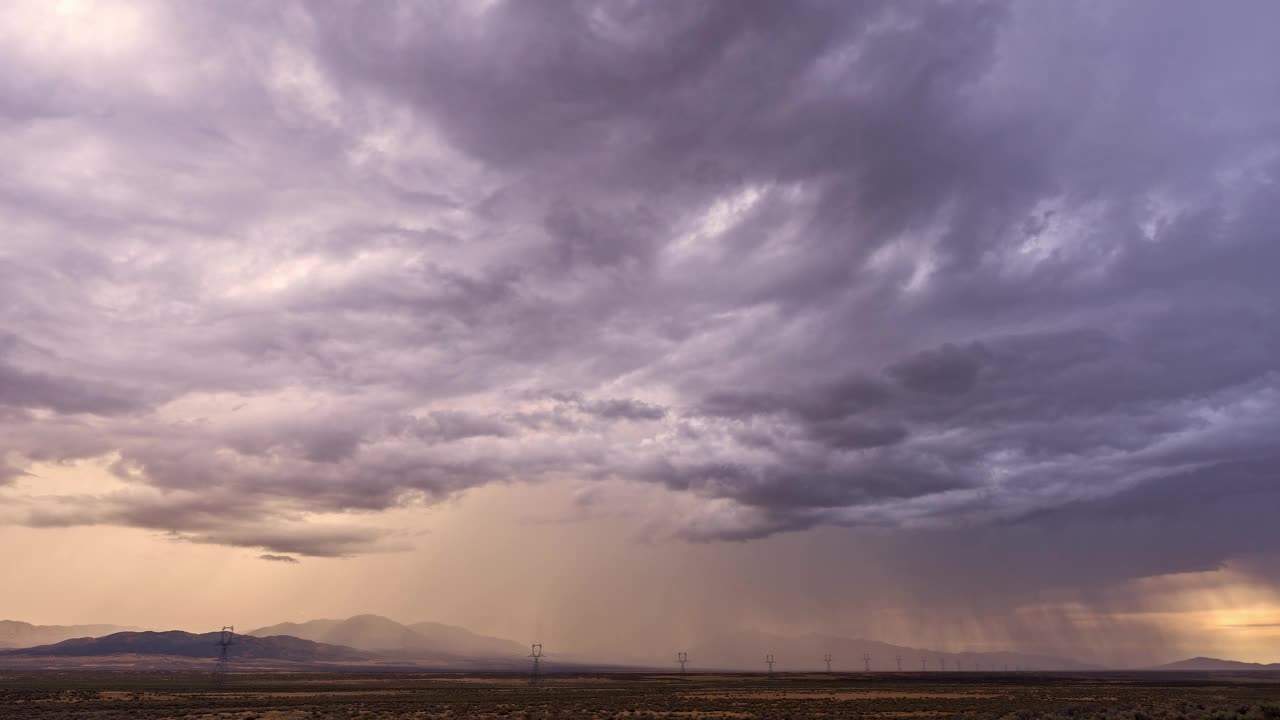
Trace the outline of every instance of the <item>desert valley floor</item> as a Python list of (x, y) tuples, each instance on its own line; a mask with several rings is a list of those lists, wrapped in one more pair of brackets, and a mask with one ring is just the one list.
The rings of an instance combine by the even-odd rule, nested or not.
[(115, 718), (211, 720), (282, 720), (363, 718), (508, 719), (630, 719), (771, 718), (1047, 718), (1149, 720), (1200, 718), (1227, 720), (1280, 719), (1280, 676), (1263, 674), (1200, 674), (984, 675), (976, 673), (779, 674), (776, 678), (746, 674), (602, 674), (552, 675), (532, 687), (527, 677), (510, 674), (267, 673), (233, 674), (223, 688), (213, 688), (206, 673), (51, 670), (0, 673), (0, 718), (109, 720)]

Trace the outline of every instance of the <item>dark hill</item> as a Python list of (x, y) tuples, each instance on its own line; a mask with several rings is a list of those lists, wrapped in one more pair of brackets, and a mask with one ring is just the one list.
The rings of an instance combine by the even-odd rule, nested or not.
[[(196, 634), (180, 631), (149, 632), (121, 632), (98, 638), (77, 638), (49, 645), (0, 652), (0, 656), (29, 657), (85, 657), (130, 654), (140, 655), (209, 658), (216, 657), (219, 632)], [(348, 647), (319, 643), (288, 636), (258, 637), (237, 635), (230, 652), (231, 657), (307, 662), (360, 661), (376, 659), (375, 655)]]
[(1280, 671), (1280, 663), (1264, 664), (1203, 657), (1196, 657), (1155, 667), (1149, 669), (1163, 671), (1238, 671), (1253, 670)]

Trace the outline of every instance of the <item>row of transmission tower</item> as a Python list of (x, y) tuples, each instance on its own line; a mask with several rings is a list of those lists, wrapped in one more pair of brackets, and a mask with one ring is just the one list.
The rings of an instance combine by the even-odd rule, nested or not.
[[(229, 652), (235, 638), (233, 626), (224, 626), (220, 632), (217, 644), (218, 653), (212, 677), (215, 686), (222, 686), (226, 683), (230, 660)], [(532, 659), (532, 669), (530, 677), (530, 684), (538, 684), (542, 679), (541, 660), (544, 656), (542, 643), (533, 643), (528, 657)], [(682, 675), (686, 674), (689, 657), (687, 652), (681, 651), (675, 655)], [(774, 677), (775, 655), (767, 653), (764, 660), (768, 667), (768, 675)], [(832, 673), (832, 654), (825, 654), (823, 658), (827, 674)], [(871, 671), (871, 654), (863, 654), (864, 667), (867, 672)], [(946, 659), (938, 657), (938, 670), (946, 671)], [(927, 659), (921, 655), (921, 672), (927, 671)], [(902, 656), (896, 656), (897, 671), (902, 672)], [(962, 660), (956, 659), (956, 670), (963, 670)], [(975, 661), (974, 670), (980, 670), (982, 666)], [(990, 670), (995, 671), (995, 664), (991, 663)], [(1003, 666), (1005, 672), (1009, 669), (1007, 664)], [(1015, 666), (1015, 670), (1022, 669)]]
[[(977, 661), (972, 661), (971, 671), (981, 671), (985, 669), (989, 672), (1010, 672), (1009, 664), (1001, 664), (991, 663), (985, 666)], [(764, 662), (768, 665), (770, 677), (774, 675), (775, 656), (771, 653), (766, 653)], [(832, 666), (833, 656), (826, 653), (823, 657), (826, 673), (832, 673)], [(678, 661), (681, 665), (681, 672), (685, 674), (685, 665), (688, 659), (687, 653), (681, 651), (678, 655)], [(871, 672), (871, 654), (864, 654), (863, 659), (865, 672)], [(920, 672), (928, 672), (928, 659), (924, 656), (920, 656)], [(937, 658), (939, 671), (946, 671), (948, 666), (946, 658)], [(896, 667), (898, 672), (903, 672), (903, 656), (895, 656)], [(965, 668), (962, 659), (954, 659), (954, 669), (962, 672)], [(1014, 665), (1013, 672), (1019, 672), (1027, 671), (1025, 667)]]

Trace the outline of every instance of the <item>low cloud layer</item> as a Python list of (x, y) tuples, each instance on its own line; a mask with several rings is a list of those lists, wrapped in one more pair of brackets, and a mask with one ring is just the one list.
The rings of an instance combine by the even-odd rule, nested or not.
[(263, 554), (257, 557), (258, 559), (270, 562), (289, 564), (300, 564), (299, 560), (291, 556), (285, 555)]
[[(1275, 4), (1129, 3), (1101, 8), (1035, 3), (523, 3), (446, 4), (17, 4), (0, 19), (0, 204), (6, 219), (0, 266), (0, 487), (13, 485), (32, 464), (101, 458), (127, 490), (14, 499), (12, 521), (42, 527), (106, 524), (155, 529), (189, 541), (264, 549), (263, 558), (351, 555), (394, 547), (377, 514), (493, 483), (612, 479), (656, 484), (694, 502), (665, 522), (670, 534), (696, 541), (742, 540), (828, 525), (929, 532), (1105, 525), (1125, 507), (1192, 525), (1188, 507), (1279, 506), (1268, 488), (1280, 466), (1280, 282), (1280, 97)], [(1273, 545), (1216, 515), (1225, 533), (1194, 554), (1187, 525), (1118, 574), (1186, 570)], [(315, 516), (355, 516), (362, 524), (318, 525)]]

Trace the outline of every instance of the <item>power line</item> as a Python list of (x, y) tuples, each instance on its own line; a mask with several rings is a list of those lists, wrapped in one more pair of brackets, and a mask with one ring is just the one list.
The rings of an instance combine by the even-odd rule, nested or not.
[(532, 674), (531, 672), (530, 685), (536, 684), (541, 681), (540, 672), (540, 660), (543, 654), (542, 644), (538, 643), (531, 644), (531, 653), (528, 657), (533, 658)]
[(213, 684), (221, 688), (226, 682), (230, 663), (229, 649), (234, 643), (234, 626), (223, 626), (220, 632), (218, 642), (219, 653), (212, 676)]

